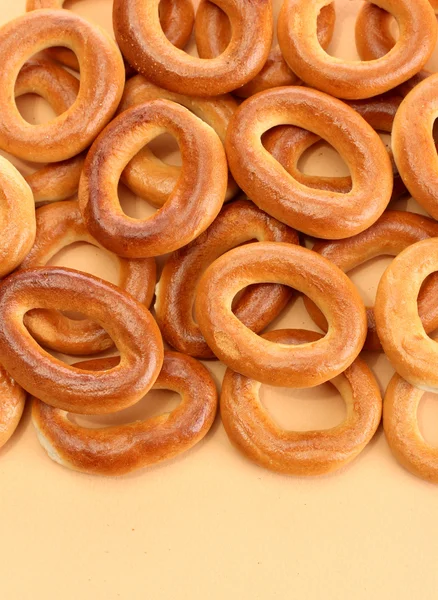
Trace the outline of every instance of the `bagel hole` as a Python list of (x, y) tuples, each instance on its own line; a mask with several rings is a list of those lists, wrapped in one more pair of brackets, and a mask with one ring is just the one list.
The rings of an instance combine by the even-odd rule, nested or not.
[(81, 16), (87, 20), (96, 24), (103, 28), (114, 36), (112, 21), (112, 0), (65, 0), (63, 7)]
[(119, 183), (118, 190), (118, 195), (121, 208), (125, 215), (135, 219), (146, 219), (152, 217), (157, 212), (157, 208), (148, 202), (147, 198), (142, 198), (138, 196), (122, 183)]
[(167, 390), (155, 390), (153, 389), (142, 399), (134, 405), (118, 412), (106, 415), (80, 415), (69, 413), (68, 418), (73, 422), (81, 426), (92, 429), (98, 429), (104, 427), (119, 425), (124, 425), (152, 418), (173, 411), (181, 402), (181, 397), (178, 393)]
[(42, 124), (54, 119), (57, 115), (48, 102), (40, 96), (36, 94), (26, 94), (16, 98), (16, 105), (20, 114), (25, 121), (33, 125)]
[(264, 385), (260, 386), (260, 401), (276, 424), (284, 430), (295, 431), (325, 430), (335, 427), (344, 421), (347, 413), (345, 403), (338, 391), (332, 384), (326, 383), (315, 387), (303, 389), (280, 388)]
[(419, 402), (417, 416), (419, 429), (426, 442), (432, 446), (438, 447), (438, 395), (433, 393), (425, 393)]
[(303, 153), (298, 162), (298, 169), (304, 174), (313, 176), (330, 177), (342, 177), (349, 176), (350, 172), (346, 163), (332, 145), (324, 141), (320, 141), (309, 148)]
[(386, 132), (381, 131), (377, 131), (378, 134), (380, 138), (385, 146), (385, 147), (389, 152), (391, 149), (391, 134)]
[(182, 160), (179, 146), (175, 138), (169, 134), (165, 133), (158, 136), (150, 142), (147, 146), (153, 153), (156, 157), (166, 164), (177, 166), (182, 166)]
[(332, 39), (326, 51), (330, 55), (346, 60), (358, 60), (358, 54), (356, 50), (355, 33), (355, 26), (357, 17), (363, 2), (335, 2), (335, 9), (338, 9), (335, 21)]
[[(110, 253), (91, 244), (84, 242), (77, 242), (64, 247), (49, 260), (47, 265), (52, 266), (62, 266), (82, 271), (101, 278), (117, 285), (120, 265), (119, 259)], [(81, 320), (86, 318), (83, 314), (69, 311), (61, 311), (64, 315), (76, 320)]]
[(372, 306), (374, 305), (377, 288), (381, 278), (386, 269), (392, 261), (393, 257), (384, 255), (371, 259), (365, 262), (348, 272), (348, 275), (358, 290), (366, 306)]
[(323, 333), (312, 320), (305, 307), (302, 295), (295, 293), (287, 306), (268, 326), (266, 330), (271, 331), (279, 329), (303, 329)]

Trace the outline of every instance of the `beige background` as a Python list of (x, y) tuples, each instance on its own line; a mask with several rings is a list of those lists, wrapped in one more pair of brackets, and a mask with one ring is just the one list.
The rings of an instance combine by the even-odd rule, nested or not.
[[(51, 462), (39, 445), (27, 410), (15, 436), (0, 452), (0, 594), (5, 600), (62, 599), (218, 598), (261, 599), (280, 598), (326, 599), (409, 598), (436, 599), (438, 580), (438, 549), (437, 488), (410, 475), (392, 458), (381, 429), (367, 449), (349, 467), (330, 476), (310, 479), (277, 476), (250, 463), (231, 446), (218, 419), (204, 442), (176, 460), (114, 480), (74, 473)], [(330, 427), (341, 421), (344, 412), (342, 401), (329, 386), (302, 391), (262, 387), (263, 402), (283, 427), (299, 429)], [(97, 250), (81, 245), (60, 253), (54, 263), (83, 269), (117, 281), (113, 262)], [(337, 0), (338, 21), (331, 52), (342, 57), (354, 57), (354, 20), (361, 1)], [(178, 398), (160, 391), (118, 417), (79, 420), (95, 426), (102, 423), (123, 422), (161, 412), (176, 404)], [(323, 146), (302, 162), (307, 172), (345, 174), (345, 165), (332, 149)], [(390, 259), (383, 258), (356, 270), (352, 277), (367, 302), (373, 301), (377, 279)], [(65, 6), (110, 28), (111, 0), (82, 0)], [(419, 411), (424, 436), (433, 443), (438, 443), (436, 398), (430, 394), (425, 396)], [(315, 328), (298, 302), (271, 327), (292, 326)], [(366, 358), (384, 390), (392, 371), (384, 356), (369, 354)], [(33, 123), (48, 114), (42, 100), (19, 100), (24, 115)], [(24, 11), (24, 0), (0, 0), (0, 20), (4, 22)], [(145, 204), (122, 190), (125, 206), (131, 215), (149, 214)], [(208, 363), (219, 382), (224, 367)], [(413, 200), (408, 202), (409, 209), (421, 212)], [(438, 52), (431, 66), (438, 67)]]

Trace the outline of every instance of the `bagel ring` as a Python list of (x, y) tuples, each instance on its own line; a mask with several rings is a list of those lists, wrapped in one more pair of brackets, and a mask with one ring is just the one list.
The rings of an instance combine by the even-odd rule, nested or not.
[(331, 56), (319, 45), (317, 34), (317, 18), (321, 8), (329, 4), (332, 0), (284, 0), (278, 19), (278, 41), (284, 57), (290, 68), (307, 84), (339, 98), (358, 99), (370, 97), (386, 92), (403, 83), (421, 70), (431, 56), (437, 40), (437, 26), (434, 12), (427, 0), (374, 0), (375, 4), (391, 13), (397, 20), (400, 32), (399, 38), (390, 52), (385, 56), (369, 61), (349, 61)]
[[(365, 61), (374, 60), (383, 57), (393, 48), (396, 42), (391, 30), (392, 15), (385, 10), (370, 2), (363, 3), (363, 5), (357, 17), (355, 31), (356, 45), (360, 58)], [(419, 83), (432, 74), (426, 70), (422, 70), (407, 81), (399, 86), (400, 91), (404, 96)], [(429, 0), (436, 14), (438, 11), (438, 2), (435, 0)]]
[[(170, 92), (149, 82), (140, 74), (127, 81), (118, 112), (120, 113), (132, 107), (150, 100), (165, 99), (175, 102), (184, 106), (214, 129), (224, 144), (229, 121), (239, 104), (230, 94), (215, 98), (205, 98), (193, 97)], [(131, 160), (123, 171), (121, 179), (134, 193), (158, 207), (164, 204), (176, 186), (181, 172), (181, 167), (170, 165), (158, 159), (146, 146)], [(229, 200), (236, 195), (238, 187), (229, 173), (227, 191), (225, 200)]]
[[(208, 0), (202, 0), (196, 13), (195, 28), (196, 43), (199, 56), (204, 59), (212, 59), (224, 52), (230, 41), (231, 35), (230, 24), (226, 14), (221, 10), (219, 6)], [(261, 70), (251, 81), (234, 91), (235, 95), (245, 98), (264, 90), (276, 87), (300, 84), (300, 79), (288, 68), (278, 44), (272, 47), (266, 62)], [(324, 6), (318, 16), (317, 30), (319, 43), (324, 49), (328, 46), (333, 36), (335, 17), (334, 3)]]
[[(436, 219), (438, 218), (438, 160), (433, 133), (433, 126), (438, 113), (438, 73), (429, 77), (415, 87), (406, 97), (400, 106), (394, 121), (392, 140), (392, 148), (396, 164), (406, 186), (410, 193), (424, 209)], [(421, 107), (421, 121), (417, 120), (419, 107)]]
[[(205, 437), (214, 422), (218, 402), (216, 386), (208, 370), (195, 359), (178, 353), (165, 351), (162, 369), (152, 389), (173, 390), (182, 396), (182, 403), (169, 413), (124, 425), (93, 429), (80, 426), (71, 420), (64, 411), (52, 407), (34, 398), (32, 408), (33, 421), (40, 442), (53, 460), (66, 467), (91, 474), (120, 475), (172, 458), (188, 450)], [(117, 365), (118, 356), (77, 363), (76, 367), (90, 371), (97, 370), (102, 372)]]
[[(215, 220), (205, 232), (190, 244), (171, 255), (164, 266), (156, 292), (155, 315), (164, 339), (172, 346), (178, 350), (199, 358), (215, 358), (193, 317), (193, 308), (198, 283), (206, 267), (225, 252), (250, 240), (281, 242), (299, 244), (299, 238), (295, 231), (267, 215), (247, 199), (239, 199), (224, 207)], [(291, 298), (291, 289), (280, 285), (260, 284), (245, 291), (234, 308), (237, 318), (253, 331), (258, 332), (263, 330), (272, 320), (278, 316)]]
[[(259, 242), (231, 250), (216, 260), (205, 272), (198, 285), (195, 307), (197, 322), (208, 344), (218, 358), (229, 367), (238, 372), (266, 384), (290, 387), (311, 387), (328, 380), (345, 370), (354, 360), (362, 349), (366, 334), (366, 315), (363, 303), (356, 289), (346, 275), (334, 265), (316, 253), (296, 245), (273, 242)], [(287, 285), (310, 296), (323, 311), (329, 323), (328, 333), (321, 340), (300, 346), (287, 346), (264, 340), (241, 323), (232, 312), (231, 307), (235, 294), (248, 285), (266, 282)]]
[[(343, 467), (357, 456), (371, 440), (380, 422), (382, 407), (382, 401), (379, 388), (371, 371), (364, 361), (358, 357), (345, 371), (330, 381), (340, 392), (347, 407), (347, 416), (340, 425), (327, 430), (297, 432), (283, 429), (277, 425), (263, 406), (259, 397), (260, 383), (227, 369), (223, 382), (220, 402), (221, 418), (228, 436), (235, 446), (249, 458), (264, 468), (291, 475), (311, 476), (325, 474)], [(316, 342), (323, 337), (319, 333), (302, 330), (276, 330), (262, 335), (264, 339), (284, 345), (289, 344), (295, 345)]]
[(0, 449), (4, 446), (14, 433), (21, 419), (25, 405), (26, 399), (26, 393), (10, 376), (6, 370), (0, 364), (0, 387), (1, 391), (0, 402)]
[[(22, 68), (18, 76), (15, 87), (15, 98), (28, 94), (36, 94), (45, 99), (51, 106), (58, 116), (70, 108), (76, 99), (79, 88), (79, 81), (72, 75), (52, 61), (40, 58), (29, 61)], [(57, 163), (50, 163), (25, 177), (33, 192), (35, 203), (51, 201), (64, 200), (77, 192), (81, 173), (86, 155), (82, 153), (74, 157)]]
[(36, 229), (35, 210), (34, 200), (31, 189), (17, 169), (4, 157), (0, 155), (0, 196), (1, 200), (0, 223), (1, 232), (0, 253), (1, 258), (0, 265), (0, 277), (3, 277), (18, 267), (30, 250), (34, 242)]
[[(124, 112), (111, 122), (97, 139), (88, 153), (79, 188), (79, 204), (88, 230), (104, 247), (122, 257), (138, 258), (162, 255), (182, 247), (200, 235), (213, 221), (221, 209), (226, 193), (228, 170), (223, 146), (215, 131), (185, 108), (168, 100), (155, 100), (137, 106)], [(121, 173), (131, 159), (148, 143), (158, 135), (167, 131), (175, 136), (180, 147), (183, 164), (177, 186), (164, 206), (148, 219), (134, 219), (127, 216), (122, 211), (117, 193), (117, 186)]]
[[(263, 137), (263, 145), (286, 170), (300, 183), (309, 187), (342, 193), (348, 193), (352, 186), (351, 176), (339, 177), (327, 177), (305, 174), (299, 168), (299, 161), (306, 150), (321, 142), (321, 138), (307, 130), (291, 126), (279, 126), (267, 132)], [(376, 131), (391, 132), (395, 115), (402, 100), (401, 96), (385, 94), (371, 99), (346, 102), (351, 107), (355, 109)], [(388, 150), (393, 170), (393, 190), (391, 200), (396, 200), (408, 194), (407, 190), (396, 167), (391, 150)]]
[(438, 269), (438, 238), (429, 238), (418, 242), (408, 247), (396, 257), (386, 270), (380, 281), (376, 294), (375, 311), (377, 331), (383, 348), (395, 370), (412, 385), (426, 391), (438, 392), (438, 378), (436, 367), (438, 356), (438, 345), (426, 334), (418, 312), (417, 298), (424, 280)]
[(221, 55), (211, 60), (206, 60), (188, 55), (176, 47), (165, 37), (159, 21), (158, 0), (113, 0), (113, 22), (116, 39), (125, 57), (134, 68), (155, 84), (181, 94), (201, 96), (217, 96), (236, 89), (251, 80), (262, 68), (269, 54), (273, 36), (272, 19), (272, 0), (258, 0), (252, 3), (245, 0), (213, 0), (227, 14), (232, 24), (232, 35), (230, 43)]
[[(192, 32), (194, 20), (194, 12), (191, 0), (161, 0), (159, 7), (160, 11), (160, 19), (161, 25), (166, 36), (173, 44), (179, 48), (183, 48), (187, 43), (190, 38)], [(74, 53), (62, 47), (53, 48), (48, 51), (53, 59), (74, 70), (79, 71), (79, 63)], [(28, 12), (38, 9), (62, 9), (66, 0), (27, 0), (26, 7), (26, 11)], [(130, 68), (127, 64), (127, 75), (129, 72)]]
[[(423, 239), (438, 236), (438, 224), (431, 219), (420, 215), (403, 211), (386, 211), (375, 224), (365, 231), (358, 235), (344, 240), (321, 242), (316, 242), (312, 249), (332, 262), (343, 271), (347, 272), (373, 258), (384, 255), (395, 256), (409, 246)], [(435, 282), (426, 295), (420, 293), (419, 302), (419, 313), (426, 331), (430, 332), (438, 327), (438, 309), (430, 310), (430, 304), (436, 305), (435, 299), (438, 292), (438, 278), (434, 277)], [(381, 351), (382, 349), (376, 329), (376, 325), (373, 307), (367, 307), (368, 333), (364, 349), (371, 351)], [(327, 323), (322, 313), (310, 299), (304, 297), (304, 303), (310, 315), (314, 321), (324, 332), (327, 328)]]
[[(90, 319), (78, 320), (72, 319), (64, 315), (59, 311), (34, 310), (27, 313), (24, 318), (24, 323), (31, 334), (42, 346), (70, 355), (87, 355), (102, 352), (114, 346), (114, 342), (102, 327)], [(88, 232), (83, 222), (77, 201), (66, 201), (45, 206), (36, 211), (37, 231), (34, 245), (19, 268), (26, 269), (45, 266), (60, 250), (74, 243), (83, 242), (101, 248)], [(148, 308), (154, 295), (156, 278), (156, 264), (153, 258), (128, 260), (112, 255), (119, 265), (119, 277), (118, 286)]]
[[(118, 288), (93, 276), (69, 269), (53, 267), (43, 267), (18, 272), (7, 278), (0, 286), (0, 361), (15, 380), (27, 391), (33, 395), (37, 394), (46, 403), (61, 409), (82, 414), (102, 414), (116, 411), (132, 405), (142, 398), (155, 382), (161, 368), (163, 359), (163, 345), (159, 329), (149, 311), (132, 297)], [(32, 337), (23, 323), (25, 313), (35, 308), (56, 309), (83, 312), (98, 322), (114, 340), (121, 355), (120, 364), (108, 371), (94, 373), (69, 366), (42, 349)]]
[[(19, 17), (0, 28), (0, 51), (4, 60), (0, 75), (0, 148), (20, 158), (36, 162), (57, 162), (76, 156), (90, 144), (111, 118), (116, 110), (122, 94), (125, 80), (123, 62), (117, 46), (105, 32), (69, 11), (40, 9)], [(33, 125), (24, 120), (16, 107), (14, 91), (16, 81), (23, 64), (36, 53), (59, 43), (68, 47), (76, 53), (81, 67), (81, 80), (78, 95), (72, 106), (56, 118), (42, 124)]]
[(388, 386), (384, 400), (383, 423), (385, 435), (392, 452), (401, 465), (418, 477), (433, 483), (438, 483), (438, 449), (430, 445), (424, 438), (419, 428), (418, 421), (418, 406), (425, 391), (413, 386), (406, 381), (399, 375), (395, 373)]
[[(340, 101), (321, 92), (301, 87), (294, 86), (286, 88), (278, 88), (260, 93), (246, 100), (233, 115), (227, 133), (226, 148), (230, 169), (237, 183), (259, 208), (292, 227), (309, 235), (326, 239), (335, 239), (349, 237), (366, 229), (380, 217), (390, 200), (393, 182), (391, 162), (383, 143), (371, 126), (354, 110)], [(347, 194), (309, 188), (294, 179), (262, 145), (261, 137), (268, 130), (279, 125), (296, 125), (317, 134), (330, 142), (345, 160), (352, 175), (352, 189)], [(379, 181), (378, 190), (374, 182)]]

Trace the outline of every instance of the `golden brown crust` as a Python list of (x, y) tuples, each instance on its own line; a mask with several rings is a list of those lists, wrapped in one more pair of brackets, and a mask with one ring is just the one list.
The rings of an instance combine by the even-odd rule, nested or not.
[(236, 89), (251, 80), (261, 69), (265, 63), (269, 53), (272, 41), (272, 0), (260, 0), (248, 2), (247, 0), (214, 0), (217, 5), (228, 14), (232, 23), (233, 34), (227, 49), (217, 58), (206, 60), (186, 54), (174, 47), (164, 35), (159, 22), (158, 0), (114, 0), (113, 9), (113, 22), (116, 39), (125, 57), (131, 65), (153, 83), (182, 94), (204, 96), (217, 96)]
[[(28, 61), (19, 72), (15, 87), (15, 98), (27, 94), (37, 94), (46, 100), (58, 116), (69, 109), (76, 99), (79, 88), (79, 81), (69, 73), (51, 60), (40, 58)], [(82, 153), (74, 157), (57, 163), (50, 163), (25, 177), (34, 195), (35, 203), (62, 200), (70, 197), (78, 191), (80, 175), (86, 155)]]
[[(218, 358), (229, 367), (247, 376), (271, 385), (293, 387), (310, 387), (326, 381), (340, 373), (350, 365), (362, 349), (366, 334), (366, 315), (364, 305), (356, 289), (346, 275), (334, 265), (316, 253), (296, 245), (273, 242), (259, 242), (231, 250), (216, 260), (205, 272), (198, 286), (195, 306), (197, 322), (208, 344)], [(233, 315), (231, 308), (232, 298), (247, 285), (266, 282), (287, 285), (310, 296), (323, 311), (329, 323), (329, 330), (326, 336), (317, 342), (301, 346), (287, 347), (263, 339), (251, 331)]]
[[(165, 99), (180, 104), (188, 109), (214, 129), (224, 144), (226, 133), (230, 118), (238, 107), (237, 101), (229, 94), (214, 98), (202, 98), (174, 93), (150, 83), (141, 75), (137, 75), (127, 82), (118, 111), (119, 113), (150, 100)], [(158, 159), (146, 146), (129, 162), (122, 173), (122, 181), (135, 193), (155, 206), (160, 207), (165, 203), (176, 186), (181, 172), (181, 167), (168, 164)], [(237, 185), (229, 173), (228, 178), (228, 185), (225, 199), (229, 200), (235, 196), (238, 190)]]
[(383, 349), (397, 372), (412, 385), (426, 391), (438, 392), (438, 376), (436, 366), (438, 358), (438, 345), (426, 334), (418, 312), (417, 299), (422, 285), (427, 277), (438, 270), (438, 237), (420, 241), (408, 247), (396, 257), (386, 270), (380, 281), (376, 294), (375, 311), (377, 330)]
[[(121, 475), (174, 457), (188, 450), (205, 437), (213, 423), (216, 414), (218, 398), (215, 384), (207, 369), (196, 360), (182, 354), (165, 351), (162, 369), (152, 389), (168, 389), (181, 394), (182, 400), (178, 407), (171, 412), (155, 417), (125, 425), (94, 429), (82, 427), (71, 421), (65, 412), (51, 407), (34, 397), (32, 415), (40, 442), (52, 458), (64, 466), (87, 473), (107, 475)], [(74, 365), (83, 369), (103, 371), (115, 367), (118, 357), (98, 359)]]
[[(365, 2), (362, 7), (357, 18), (355, 31), (356, 45), (359, 55), (362, 60), (367, 61), (378, 59), (384, 56), (391, 51), (396, 42), (391, 30), (392, 15), (383, 9), (370, 2)], [(432, 74), (426, 70), (422, 70), (397, 88), (399, 92), (405, 95), (419, 83)], [(438, 11), (438, 5), (436, 0), (429, 0), (436, 13)]]
[[(436, 219), (438, 215), (438, 159), (433, 136), (433, 126), (438, 112), (438, 73), (426, 79), (412, 90), (403, 101), (395, 117), (392, 138), (392, 148), (397, 167), (406, 186), (412, 195), (424, 209)], [(421, 106), (421, 119), (418, 118), (419, 112)]]
[[(331, 382), (340, 392), (347, 406), (347, 417), (341, 424), (328, 430), (299, 432), (281, 429), (273, 420), (259, 399), (259, 383), (228, 369), (225, 375), (222, 388), (220, 403), (222, 421), (228, 436), (235, 446), (249, 458), (261, 466), (271, 470), (292, 475), (321, 475), (343, 467), (360, 453), (372, 438), (380, 422), (382, 407), (382, 401), (378, 385), (371, 371), (365, 363), (359, 358), (354, 361), (350, 367)], [(273, 342), (293, 345), (310, 343), (318, 340), (323, 336), (315, 332), (300, 330), (277, 330), (261, 336)]]
[[(68, 318), (59, 311), (34, 310), (25, 314), (24, 323), (34, 338), (43, 346), (66, 354), (79, 355), (95, 354), (113, 347), (114, 343), (108, 334), (95, 322), (89, 319), (77, 320)], [(76, 242), (84, 242), (102, 248), (90, 234), (84, 225), (77, 201), (65, 201), (42, 207), (36, 211), (37, 230), (35, 243), (19, 268), (26, 269), (44, 266), (62, 249)], [(128, 260), (111, 255), (118, 263), (119, 273), (118, 287), (129, 293), (139, 302), (149, 307), (154, 294), (156, 279), (156, 264), (153, 258)]]
[[(298, 166), (299, 161), (305, 151), (321, 141), (320, 137), (313, 133), (302, 128), (291, 126), (278, 126), (267, 132), (263, 137), (263, 145), (298, 182), (309, 187), (342, 193), (348, 193), (352, 187), (351, 176), (339, 177), (325, 177), (306, 174), (302, 173)], [(377, 131), (391, 132), (395, 115), (402, 100), (402, 96), (391, 94), (387, 94), (371, 99), (345, 102), (355, 110)], [(403, 196), (409, 194), (398, 172), (390, 150), (388, 150), (392, 165), (394, 179), (391, 200), (396, 200)]]
[[(178, 350), (199, 358), (215, 358), (193, 317), (193, 309), (198, 283), (205, 269), (216, 259), (229, 250), (250, 241), (274, 241), (298, 244), (299, 240), (296, 232), (271, 217), (256, 207), (249, 200), (241, 199), (225, 206), (207, 230), (189, 245), (170, 256), (163, 269), (156, 293), (155, 314), (165, 341)], [(260, 284), (251, 287), (244, 292), (233, 309), (238, 319), (253, 331), (258, 332), (264, 329), (283, 309), (291, 298), (292, 292), (288, 287), (279, 285)]]
[(399, 23), (400, 35), (390, 54), (370, 61), (349, 61), (328, 55), (318, 43), (316, 22), (321, 8), (329, 4), (331, 0), (316, 0), (312, 2), (305, 0), (285, 0), (279, 15), (278, 26), (278, 40), (285, 59), (291, 69), (307, 84), (339, 98), (352, 99), (368, 98), (388, 91), (411, 78), (426, 64), (434, 49), (437, 38), (437, 26), (434, 12), (427, 0), (375, 0), (375, 4), (391, 13)]
[[(167, 100), (156, 100), (147, 102), (126, 111), (113, 120), (96, 140), (87, 156), (79, 190), (80, 208), (89, 231), (104, 247), (121, 256), (132, 258), (158, 256), (182, 247), (200, 235), (213, 221), (221, 209), (225, 196), (227, 184), (227, 163), (222, 143), (213, 129), (182, 106)], [(122, 171), (128, 162), (150, 141), (163, 132), (169, 132), (175, 137), (180, 147), (183, 164), (177, 186), (164, 206), (151, 217), (146, 219), (133, 219), (123, 214), (117, 194), (117, 185)]]
[[(191, 0), (160, 0), (159, 13), (161, 25), (164, 33), (171, 43), (179, 48), (183, 48), (189, 40), (192, 32), (194, 20), (194, 11)], [(80, 70), (79, 63), (75, 53), (64, 47), (58, 47), (56, 48), (50, 48), (47, 52), (51, 58), (76, 71)], [(62, 9), (66, 0), (27, 0), (26, 7), (26, 11), (28, 12), (38, 9)], [(136, 73), (127, 63), (126, 68), (126, 77)]]
[[(70, 269), (54, 267), (42, 267), (17, 272), (6, 279), (0, 286), (0, 360), (11, 375), (24, 389), (33, 395), (37, 394), (45, 402), (56, 407), (78, 413), (91, 414), (114, 412), (137, 402), (153, 385), (161, 368), (163, 357), (163, 346), (159, 329), (148, 310), (131, 296), (120, 289), (98, 278)], [(99, 323), (115, 341), (121, 356), (121, 363), (109, 371), (93, 373), (72, 367), (53, 357), (39, 346), (27, 330), (23, 322), (25, 313), (36, 308), (53, 309), (82, 312)]]
[[(230, 169), (236, 181), (252, 201), (264, 211), (299, 231), (325, 239), (338, 239), (352, 236), (366, 229), (380, 217), (390, 200), (393, 181), (391, 163), (384, 146), (378, 135), (355, 110), (338, 100), (315, 90), (294, 86), (287, 88), (279, 88), (260, 93), (245, 101), (232, 117), (227, 135), (226, 148)], [(262, 145), (262, 134), (277, 125), (294, 125), (308, 130), (321, 136), (334, 146), (345, 160), (352, 174), (353, 186), (349, 193), (340, 193), (308, 188), (289, 175)]]
[(34, 243), (36, 227), (34, 198), (31, 189), (17, 169), (4, 157), (0, 155), (0, 190), (1, 208), (0, 277), (3, 277), (12, 271), (22, 262)]
[[(196, 14), (195, 29), (196, 43), (199, 56), (205, 59), (212, 59), (224, 52), (230, 41), (232, 33), (229, 20), (226, 14), (220, 7), (209, 0), (201, 0)], [(234, 94), (245, 99), (254, 94), (271, 88), (289, 85), (297, 85), (302, 82), (289, 68), (283, 57), (279, 45), (273, 46), (263, 67), (250, 82), (235, 90)], [(329, 44), (333, 35), (335, 20), (335, 11), (333, 3), (322, 9), (318, 17), (318, 40), (322, 47), (326, 48)]]
[[(114, 114), (121, 97), (125, 78), (122, 58), (116, 45), (105, 32), (69, 11), (40, 9), (23, 15), (0, 28), (0, 45), (2, 49), (3, 67), (0, 72), (0, 110), (2, 117), (0, 123), (0, 148), (18, 157), (36, 162), (55, 162), (68, 159), (78, 154), (89, 145)], [(77, 53), (81, 67), (81, 83), (77, 97), (72, 106), (56, 118), (42, 124), (30, 124), (21, 118), (16, 108), (14, 96), (15, 84), (21, 68), (33, 54), (57, 43), (60, 39)], [(20, 44), (16, 42), (18, 35)]]
[[(362, 233), (345, 240), (322, 242), (316, 242), (312, 249), (332, 262), (346, 273), (373, 258), (384, 255), (395, 256), (409, 246), (423, 239), (438, 236), (438, 224), (431, 219), (420, 215), (403, 211), (386, 211), (375, 224)], [(438, 278), (432, 276), (433, 280), (429, 281), (427, 291), (420, 294), (419, 305), (419, 313), (426, 331), (430, 332), (438, 327), (438, 312), (436, 307), (436, 295), (438, 291)], [(373, 307), (367, 307), (368, 332), (364, 348), (371, 351), (381, 351), (382, 349), (377, 333)], [(318, 308), (309, 298), (305, 298), (304, 303), (310, 315), (315, 322), (323, 331), (327, 331), (327, 323), (324, 316)]]
[(426, 442), (419, 428), (418, 421), (418, 407), (424, 391), (412, 386), (399, 375), (395, 373), (388, 386), (384, 400), (383, 423), (385, 435), (392, 452), (402, 466), (418, 477), (433, 483), (438, 483), (438, 449)]
[(20, 421), (24, 409), (26, 398), (26, 393), (10, 376), (3, 366), (0, 365), (0, 448), (2, 448), (14, 433)]

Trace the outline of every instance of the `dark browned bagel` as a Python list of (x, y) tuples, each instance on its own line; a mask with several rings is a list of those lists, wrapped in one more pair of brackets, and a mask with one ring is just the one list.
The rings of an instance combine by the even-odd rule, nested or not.
[[(78, 320), (69, 318), (61, 312), (36, 309), (25, 314), (24, 323), (32, 335), (42, 346), (71, 355), (87, 355), (102, 352), (114, 346), (114, 341), (95, 321), (88, 319)], [(45, 266), (62, 249), (76, 242), (84, 242), (102, 248), (86, 229), (76, 201), (65, 201), (44, 206), (36, 211), (37, 232), (34, 245), (19, 268), (26, 269)], [(156, 279), (156, 266), (154, 258), (138, 259), (125, 259), (112, 255), (110, 256), (118, 263), (119, 271), (118, 286), (130, 294), (139, 302), (149, 307), (154, 294)]]
[[(71, 269), (52, 267), (42, 267), (17, 272), (6, 279), (0, 286), (0, 361), (16, 381), (28, 392), (39, 397), (48, 404), (71, 412), (93, 414), (113, 412), (132, 405), (142, 398), (155, 382), (161, 368), (163, 359), (163, 345), (159, 329), (149, 311), (131, 296), (119, 288), (100, 279)], [(92, 372), (69, 366), (42, 349), (30, 334), (24, 324), (24, 317), (27, 312), (36, 308), (66, 310), (84, 313), (98, 322), (114, 340), (121, 355), (120, 364), (107, 371)]]
[(272, 0), (213, 0), (217, 5), (228, 14), (232, 24), (232, 35), (230, 43), (221, 55), (211, 60), (206, 60), (188, 55), (173, 45), (165, 36), (159, 20), (159, 0), (114, 0), (113, 9), (113, 22), (116, 39), (125, 57), (131, 65), (153, 83), (182, 94), (202, 96), (215, 96), (229, 92), (247, 83), (261, 70), (266, 61), (271, 47), (273, 31), (272, 26)]
[[(174, 457), (188, 450), (205, 437), (214, 421), (217, 408), (217, 392), (215, 384), (207, 369), (193, 358), (174, 352), (165, 352), (163, 366), (153, 388), (171, 390), (181, 395), (182, 400), (179, 406), (169, 413), (124, 425), (95, 429), (90, 429), (80, 426), (70, 419), (64, 411), (50, 406), (34, 398), (32, 416), (39, 440), (52, 459), (64, 466), (82, 472), (105, 475), (121, 475)], [(117, 366), (119, 358), (115, 357), (77, 363), (76, 368), (102, 372)]]
[[(117, 255), (129, 258), (141, 258), (161, 255), (182, 247), (200, 235), (213, 221), (221, 209), (226, 194), (228, 171), (224, 149), (219, 137), (212, 128), (185, 108), (167, 100), (153, 100), (137, 106), (124, 112), (111, 122), (96, 140), (87, 156), (79, 190), (79, 203), (87, 228), (100, 244)], [(150, 141), (165, 131), (175, 136), (180, 147), (183, 164), (177, 186), (163, 207), (151, 217), (144, 219), (134, 219), (127, 216), (122, 210), (118, 196), (118, 184), (121, 173), (130, 160)]]
[[(202, 0), (196, 12), (195, 31), (197, 49), (200, 57), (206, 59), (212, 59), (224, 52), (230, 41), (232, 34), (229, 20), (225, 12), (216, 4), (207, 0)], [(272, 47), (266, 62), (261, 70), (251, 81), (234, 91), (235, 95), (245, 98), (264, 90), (276, 87), (290, 85), (296, 85), (300, 83), (299, 78), (290, 69), (284, 59), (279, 46), (276, 45)], [(323, 48), (327, 48), (332, 38), (335, 21), (335, 11), (333, 3), (323, 7), (318, 17), (318, 41)]]
[[(42, 9), (26, 13), (0, 28), (0, 51), (3, 67), (0, 71), (0, 148), (20, 158), (36, 162), (55, 162), (69, 159), (87, 148), (115, 113), (123, 91), (125, 75), (122, 57), (115, 43), (105, 32), (69, 11)], [(76, 53), (81, 67), (81, 81), (77, 98), (69, 108), (55, 119), (41, 124), (30, 124), (22, 118), (15, 104), (15, 86), (21, 68), (34, 54), (59, 43), (60, 39)]]

